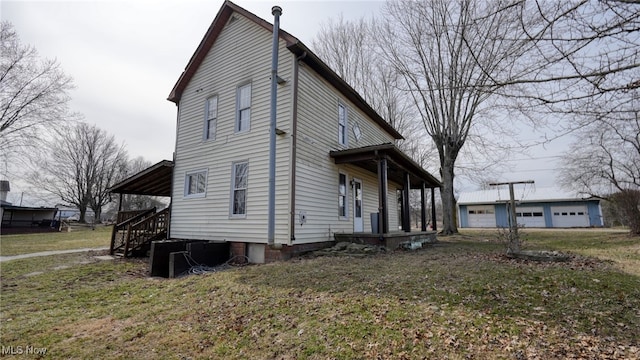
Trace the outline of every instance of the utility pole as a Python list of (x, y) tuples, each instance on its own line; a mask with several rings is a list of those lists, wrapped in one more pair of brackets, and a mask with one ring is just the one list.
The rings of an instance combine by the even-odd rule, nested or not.
[(510, 198), (509, 203), (509, 210), (508, 214), (509, 220), (509, 244), (507, 252), (510, 253), (516, 253), (520, 252), (520, 242), (518, 232), (518, 228), (516, 218), (514, 187), (514, 184), (532, 184), (535, 182), (532, 180), (528, 180), (526, 181), (505, 182), (499, 183), (490, 183), (489, 186), (495, 186), (508, 185), (509, 187)]

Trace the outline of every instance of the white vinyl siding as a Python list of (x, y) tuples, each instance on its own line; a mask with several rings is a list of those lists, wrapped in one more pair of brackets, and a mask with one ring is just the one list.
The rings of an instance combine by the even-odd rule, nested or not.
[(347, 109), (344, 104), (338, 103), (338, 141), (340, 145), (348, 146), (348, 116)]
[[(394, 143), (395, 139), (363, 113), (352, 103), (344, 99), (340, 93), (311, 69), (301, 63), (299, 70), (298, 125), (297, 157), (298, 161), (320, 166), (334, 168), (335, 164), (328, 154), (331, 150), (342, 150), (346, 148), (339, 144), (337, 119), (339, 115), (336, 104), (343, 104), (346, 110), (347, 122), (346, 142), (348, 148), (362, 147), (387, 143)], [(356, 143), (351, 126), (357, 122), (362, 137)], [(326, 176), (331, 176), (327, 172)]]
[(204, 197), (206, 193), (207, 171), (205, 170), (200, 170), (186, 173), (185, 177), (184, 198), (193, 198)]
[[(270, 87), (269, 75), (271, 68), (272, 33), (239, 14), (233, 14), (237, 19), (225, 26), (184, 91), (179, 106), (175, 165), (174, 170), (177, 175), (195, 169), (208, 169), (206, 197), (197, 201), (183, 199), (184, 175), (175, 177), (173, 195), (171, 217), (171, 238), (187, 239), (267, 243), (267, 227)], [(290, 145), (290, 137), (278, 137), (276, 143), (276, 210), (275, 239), (276, 243), (288, 244), (290, 240), (289, 229)], [(231, 216), (230, 198), (232, 171), (232, 163), (241, 160), (250, 164), (249, 185), (246, 196), (247, 216), (240, 221)], [(239, 86), (246, 84), (251, 80), (251, 116), (250, 131), (236, 133), (237, 91)], [(292, 107), (291, 86), (278, 87), (277, 127), (287, 133), (291, 132)], [(206, 98), (212, 95), (218, 95), (216, 141), (203, 141), (203, 108)], [(292, 79), (293, 60), (295, 56), (287, 49), (285, 40), (281, 40), (278, 70), (283, 79)], [(335, 215), (335, 199), (333, 211)]]
[(236, 123), (235, 132), (245, 132), (250, 130), (251, 112), (251, 89), (252, 87), (250, 83), (242, 85), (237, 88), (237, 106)]
[(248, 162), (239, 162), (233, 164), (231, 181), (232, 185), (231, 198), (231, 217), (246, 217), (247, 208), (246, 207), (247, 201), (248, 179)]
[(205, 129), (204, 133), (205, 135), (205, 140), (215, 140), (216, 132), (217, 112), (218, 100), (218, 96), (212, 96), (207, 99), (205, 103), (205, 121), (204, 125)]
[[(354, 226), (352, 216), (343, 221), (336, 210), (339, 189), (337, 185), (339, 171), (363, 181), (363, 216), (365, 232), (371, 232), (370, 214), (378, 212), (378, 197), (377, 174), (358, 167), (347, 165), (336, 166), (332, 158), (328, 155), (330, 151), (388, 143), (393, 143), (395, 139), (369, 118), (354, 104), (345, 99), (338, 91), (302, 62), (299, 69), (298, 123), (296, 169), (296, 214), (303, 210), (306, 214), (306, 223), (295, 230), (295, 244), (334, 240), (333, 233), (353, 232)], [(399, 185), (389, 182), (388, 187), (389, 229), (397, 229), (397, 203), (393, 200)], [(339, 144), (338, 131), (338, 104), (344, 105), (347, 112), (347, 147)], [(356, 143), (352, 126), (357, 123), (362, 137)], [(351, 199), (347, 198), (348, 205)]]
[[(296, 186), (296, 215), (303, 211), (306, 215), (306, 224), (296, 226), (295, 239), (295, 244), (334, 240), (333, 233), (350, 233), (354, 231), (352, 208), (349, 209), (349, 216), (343, 220), (336, 209), (339, 190), (338, 183), (339, 169), (319, 168), (300, 164), (296, 172), (305, 177), (314, 177), (315, 181), (298, 182)], [(362, 180), (363, 192), (362, 210), (364, 232), (371, 232), (370, 213), (378, 213), (378, 187), (376, 174), (357, 167), (344, 165), (344, 173), (348, 174), (347, 183), (354, 177)], [(397, 202), (393, 201), (396, 192), (401, 186), (389, 181), (387, 195), (389, 211), (389, 228), (391, 232), (398, 228), (397, 215)], [(347, 201), (350, 205), (351, 191), (347, 189), (348, 193)], [(325, 176), (326, 173), (333, 173), (330, 177)]]

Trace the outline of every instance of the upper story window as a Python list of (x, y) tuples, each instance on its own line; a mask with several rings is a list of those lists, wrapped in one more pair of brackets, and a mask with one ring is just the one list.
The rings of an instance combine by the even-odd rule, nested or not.
[(199, 170), (186, 173), (185, 180), (184, 197), (204, 197), (206, 192), (207, 172), (206, 170)]
[(251, 83), (249, 83), (238, 87), (237, 92), (237, 102), (236, 100), (237, 108), (236, 121), (235, 128), (235, 132), (244, 132), (250, 130), (251, 104)]
[(241, 217), (246, 216), (246, 201), (248, 186), (248, 162), (239, 162), (233, 164), (232, 173), (231, 215), (234, 217)]
[(338, 104), (338, 140), (339, 144), (347, 146), (348, 144), (348, 126), (347, 111), (346, 107), (342, 104)]
[(205, 103), (205, 113), (204, 134), (205, 140), (214, 140), (216, 133), (217, 112), (218, 104), (218, 96), (212, 96), (207, 99)]

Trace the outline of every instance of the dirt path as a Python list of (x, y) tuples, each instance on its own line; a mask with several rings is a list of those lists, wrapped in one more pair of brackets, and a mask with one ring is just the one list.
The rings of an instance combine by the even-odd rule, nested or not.
[(10, 256), (0, 256), (0, 262), (36, 257), (53, 255), (73, 253), (93, 251), (99, 251), (108, 250), (108, 247), (102, 247), (98, 248), (86, 248), (66, 250), (48, 251), (32, 253), (23, 254)]

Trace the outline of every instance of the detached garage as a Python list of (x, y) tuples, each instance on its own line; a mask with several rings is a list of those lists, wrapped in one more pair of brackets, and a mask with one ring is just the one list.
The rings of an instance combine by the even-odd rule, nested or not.
[[(516, 195), (516, 220), (519, 226), (534, 228), (602, 227), (603, 223), (601, 207), (598, 199), (581, 197), (556, 188), (541, 188), (527, 187), (520, 194)], [(463, 228), (483, 228), (508, 227), (508, 204), (509, 196), (508, 191), (497, 189), (461, 193), (458, 202), (459, 226)]]

